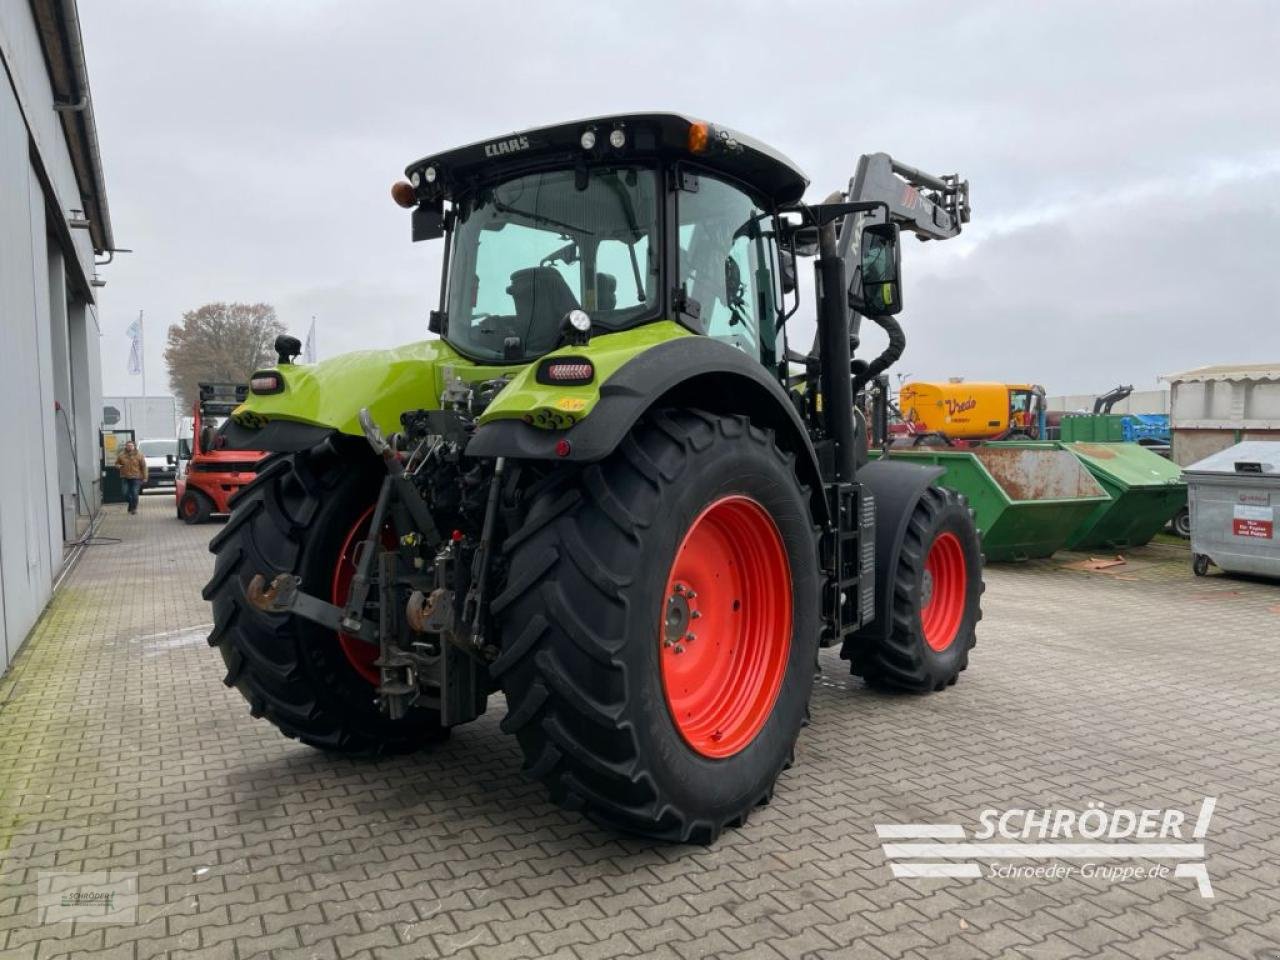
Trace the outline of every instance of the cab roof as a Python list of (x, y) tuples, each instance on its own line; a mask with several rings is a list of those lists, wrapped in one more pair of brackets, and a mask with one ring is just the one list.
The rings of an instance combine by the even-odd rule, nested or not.
[[(731, 129), (673, 113), (635, 113), (603, 116), (524, 130), (430, 155), (410, 164), (405, 171), (421, 200), (454, 199), (480, 182), (510, 176), (522, 170), (579, 161), (625, 161), (631, 159), (685, 159), (741, 181), (780, 205), (800, 200), (810, 181), (790, 159), (770, 146)], [(624, 145), (615, 148), (610, 141), (614, 131), (622, 131)], [(706, 131), (703, 150), (690, 149), (700, 141), (701, 129), (690, 132), (696, 125)], [(595, 144), (584, 149), (584, 134), (591, 131)]]

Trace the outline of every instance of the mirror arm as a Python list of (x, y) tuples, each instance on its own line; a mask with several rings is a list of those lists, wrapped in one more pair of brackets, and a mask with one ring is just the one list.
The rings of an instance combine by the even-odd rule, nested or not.
[(785, 309), (785, 302), (786, 294), (784, 291), (784, 309), (779, 315), (775, 329), (780, 332), (792, 316), (798, 311), (800, 303), (799, 278), (799, 272), (796, 259), (794, 237), (794, 231), (787, 231), (785, 235), (785, 241), (792, 259), (792, 268), (794, 276), (794, 282), (792, 291), (793, 303), (789, 311)]

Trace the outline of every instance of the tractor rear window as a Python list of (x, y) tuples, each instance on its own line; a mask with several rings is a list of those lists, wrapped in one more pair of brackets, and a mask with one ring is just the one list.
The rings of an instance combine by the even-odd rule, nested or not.
[(598, 330), (620, 330), (656, 312), (658, 301), (658, 237), (656, 175), (650, 168), (592, 168), (583, 188), (574, 170), (550, 171), (526, 175), (483, 190), (460, 206), (449, 276), (447, 339), (464, 354), (482, 360), (521, 362), (543, 355), (560, 344), (564, 319), (570, 310), (585, 309)]

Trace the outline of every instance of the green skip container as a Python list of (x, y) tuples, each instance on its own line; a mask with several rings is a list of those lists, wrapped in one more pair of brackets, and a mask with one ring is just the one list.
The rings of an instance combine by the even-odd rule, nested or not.
[(1067, 442), (1059, 445), (1079, 460), (1109, 495), (1111, 502), (1097, 506), (1072, 534), (1066, 544), (1069, 549), (1120, 549), (1147, 544), (1187, 502), (1187, 489), (1179, 466), (1136, 443)]
[(1047, 557), (1063, 547), (1074, 532), (1100, 507), (1109, 506), (1112, 499), (1078, 457), (1054, 444), (987, 444), (967, 450), (924, 448), (901, 448), (890, 451), (891, 458), (941, 466), (945, 471), (938, 483), (966, 496), (973, 511), (987, 561), (998, 562)]

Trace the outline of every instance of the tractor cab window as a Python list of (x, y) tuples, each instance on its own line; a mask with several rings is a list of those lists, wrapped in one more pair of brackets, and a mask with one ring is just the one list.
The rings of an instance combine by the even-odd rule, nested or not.
[(596, 167), (585, 176), (571, 169), (534, 173), (481, 190), (459, 206), (449, 278), (446, 339), (462, 353), (482, 361), (523, 362), (549, 352), (562, 343), (564, 318), (573, 309), (587, 310), (597, 332), (620, 330), (657, 314), (658, 294), (656, 175), (653, 170), (634, 167)]
[(777, 259), (772, 218), (740, 189), (706, 175), (699, 176), (696, 190), (683, 190), (679, 195), (679, 281), (686, 296), (698, 303), (700, 321), (706, 334), (734, 345), (755, 357), (774, 362), (774, 329), (777, 313)]

